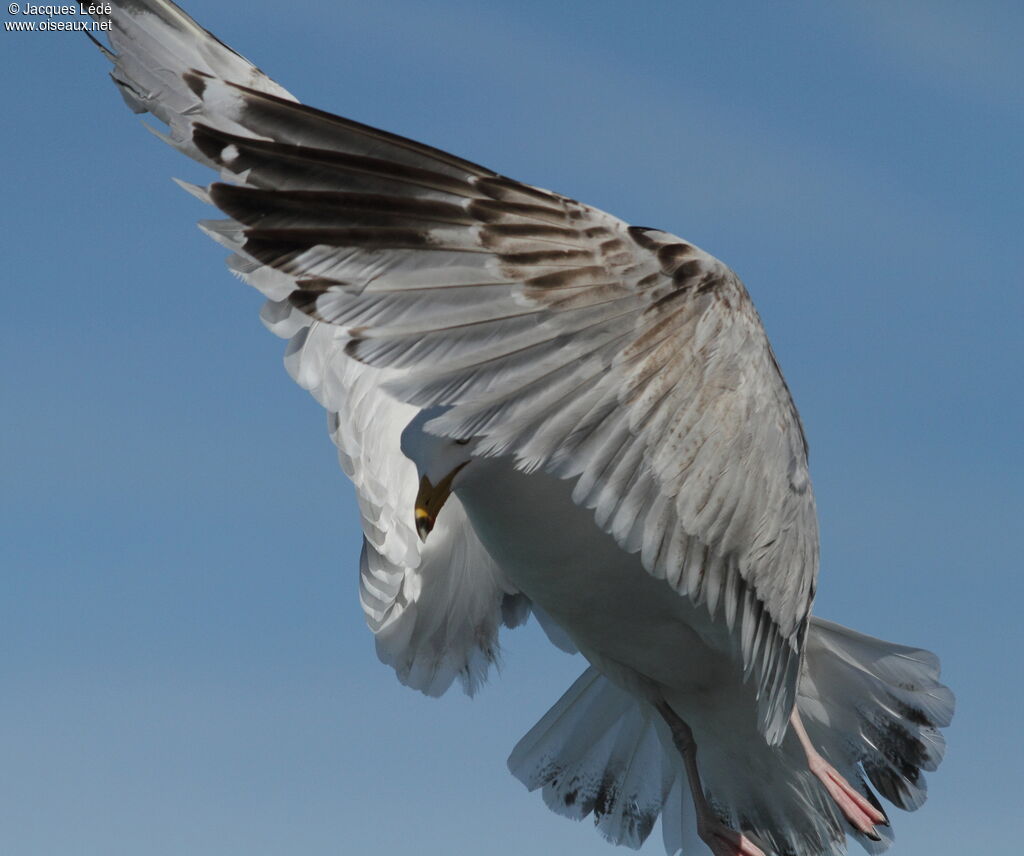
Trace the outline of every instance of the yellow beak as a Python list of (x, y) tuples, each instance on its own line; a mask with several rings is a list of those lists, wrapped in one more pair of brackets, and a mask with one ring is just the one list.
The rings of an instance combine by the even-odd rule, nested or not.
[(451, 493), (453, 480), (457, 474), (469, 461), (460, 464), (443, 478), (435, 487), (425, 475), (421, 479), (419, 490), (416, 499), (414, 514), (416, 531), (421, 541), (425, 542), (427, 537), (434, 527), (438, 515)]

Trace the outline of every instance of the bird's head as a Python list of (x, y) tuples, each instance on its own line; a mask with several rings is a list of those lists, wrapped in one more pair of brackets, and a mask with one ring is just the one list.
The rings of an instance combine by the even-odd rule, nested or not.
[(455, 488), (460, 476), (472, 459), (473, 441), (439, 436), (427, 432), (424, 427), (427, 422), (444, 412), (443, 408), (432, 408), (420, 412), (403, 431), (401, 437), (401, 450), (416, 466), (419, 479), (419, 486), (414, 509), (415, 527), (421, 541), (425, 541), (435, 524), (441, 509)]

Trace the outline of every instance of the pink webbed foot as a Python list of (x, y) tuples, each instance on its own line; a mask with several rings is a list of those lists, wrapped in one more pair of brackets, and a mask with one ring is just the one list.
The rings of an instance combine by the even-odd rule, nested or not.
[(873, 805), (824, 759), (813, 746), (796, 709), (794, 709), (791, 719), (791, 723), (805, 751), (810, 771), (820, 780), (835, 803), (846, 818), (857, 830), (874, 840), (881, 840), (874, 827), (878, 824), (888, 825), (885, 815)]
[(887, 823), (885, 815), (876, 808), (826, 761), (819, 756), (814, 760), (809, 759), (810, 769), (822, 783), (849, 822), (858, 830), (874, 840), (881, 840), (875, 829), (875, 825)]

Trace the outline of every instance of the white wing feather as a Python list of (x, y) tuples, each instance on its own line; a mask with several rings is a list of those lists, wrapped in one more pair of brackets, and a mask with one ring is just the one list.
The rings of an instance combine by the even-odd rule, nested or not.
[(383, 393), (380, 374), (343, 355), (347, 339), (338, 328), (320, 324), (291, 309), (290, 325), (302, 318), (306, 325), (291, 337), (285, 362), (294, 379), (313, 394), (328, 411), (331, 435), (338, 448), (341, 465), (356, 486), (364, 534), (360, 565), (360, 600), (381, 659), (393, 667), (402, 682), (433, 696), (443, 693), (458, 674), (466, 691), (472, 694), (486, 676), (489, 665), (497, 660), (497, 632), (503, 618), (503, 606), (514, 594), (475, 535), (458, 500), (446, 504), (429, 541), (421, 544), (411, 523), (418, 481), (414, 465), (398, 451), (401, 432), (418, 410)]

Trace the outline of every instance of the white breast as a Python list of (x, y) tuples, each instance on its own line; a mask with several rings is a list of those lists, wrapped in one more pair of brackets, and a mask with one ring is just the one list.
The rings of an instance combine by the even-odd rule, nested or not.
[(539, 473), (526, 475), (515, 470), (507, 459), (474, 459), (455, 489), (480, 539), (514, 585), (539, 605), (565, 630), (585, 656), (610, 677), (630, 689), (649, 692), (652, 686), (682, 692), (695, 698), (725, 691), (729, 696), (739, 690), (742, 679), (725, 626), (644, 570), (637, 554), (627, 554), (595, 524), (592, 511), (578, 506), (571, 499), (572, 482)]

